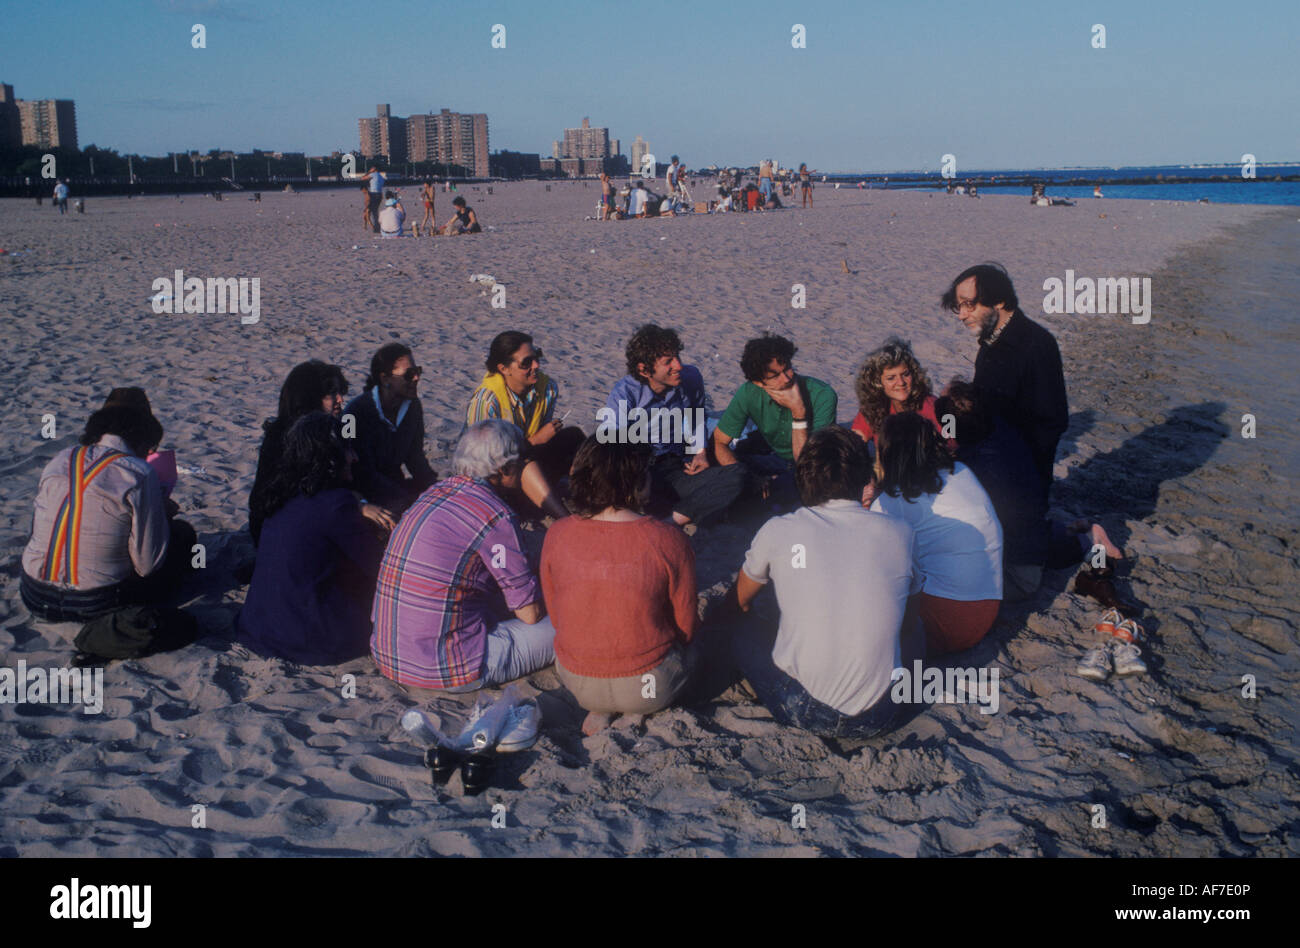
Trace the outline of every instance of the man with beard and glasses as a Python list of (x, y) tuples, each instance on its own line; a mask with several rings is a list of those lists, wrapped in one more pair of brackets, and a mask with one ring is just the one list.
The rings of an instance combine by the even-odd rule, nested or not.
[(1057, 444), (1068, 426), (1069, 412), (1062, 362), (1057, 342), (1049, 331), (1029, 319), (1019, 307), (1013, 285), (1004, 267), (988, 262), (968, 268), (957, 276), (941, 298), (942, 307), (956, 314), (966, 328), (976, 335), (980, 345), (975, 364), (974, 385), (983, 393), (990, 408), (1011, 424), (1028, 443), (1045, 497), (1051, 483)]

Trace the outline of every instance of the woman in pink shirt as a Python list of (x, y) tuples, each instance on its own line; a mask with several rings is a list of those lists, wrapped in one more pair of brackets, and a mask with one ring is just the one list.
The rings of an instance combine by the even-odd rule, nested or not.
[(650, 453), (645, 445), (600, 442), (594, 434), (578, 450), (571, 473), (571, 503), (580, 515), (559, 520), (548, 530), (542, 552), (540, 574), (543, 593), (555, 630), (556, 670), (562, 682), (588, 714), (582, 728), (589, 735), (608, 725), (613, 714), (644, 715), (667, 708), (686, 686), (695, 662), (692, 644), (698, 626), (693, 552), (683, 532), (641, 512), (650, 490)]
[[(928, 377), (913, 354), (908, 342), (893, 336), (883, 346), (869, 354), (855, 381), (860, 410), (852, 422), (852, 430), (866, 441), (872, 442), (887, 416), (901, 412), (915, 412), (927, 419), (941, 435), (941, 426), (935, 412), (936, 397), (932, 395)], [(950, 451), (955, 449), (955, 442), (949, 442)]]

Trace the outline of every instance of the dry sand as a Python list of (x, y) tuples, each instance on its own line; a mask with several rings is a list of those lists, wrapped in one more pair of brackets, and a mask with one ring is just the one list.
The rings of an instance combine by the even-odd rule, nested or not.
[[(208, 550), (208, 564), (186, 600), (206, 632), (192, 648), (108, 667), (103, 714), (57, 705), (0, 705), (0, 855), (572, 854), (1228, 855), (1300, 853), (1297, 752), (1296, 449), (1288, 437), (1300, 409), (1296, 380), (1297, 209), (1089, 200), (1074, 208), (1032, 208), (1025, 198), (817, 189), (814, 210), (612, 223), (584, 222), (599, 195), (596, 187), (523, 183), (465, 192), (490, 231), (474, 238), (381, 241), (362, 231), (355, 190), (264, 197), (95, 199), (84, 217), (5, 200), (0, 216), (0, 255), (0, 381), (8, 393), (0, 516), (0, 665), (66, 666), (76, 625), (32, 623), (17, 594), (38, 474), (114, 385), (144, 385), (185, 470), (175, 496)], [(1057, 461), (1056, 513), (1099, 519), (1131, 556), (1126, 590), (1147, 606), (1151, 675), (1098, 685), (1072, 675), (1099, 608), (1068, 591), (1070, 572), (1053, 573), (1033, 603), (1005, 609), (992, 635), (960, 662), (1001, 670), (1000, 713), (982, 716), (973, 705), (936, 705), (887, 738), (845, 747), (781, 726), (732, 690), (717, 701), (583, 739), (578, 712), (550, 670), (531, 677), (526, 691), (543, 694), (543, 738), (509, 762), (496, 787), (476, 798), (433, 791), (418, 749), (396, 725), (411, 700), (364, 659), (336, 668), (306, 668), (257, 657), (229, 640), (243, 592), (230, 573), (251, 548), (243, 529), (261, 429), (289, 367), (311, 356), (342, 363), (355, 392), (373, 349), (394, 338), (409, 342), (422, 366), (429, 456), (445, 463), (490, 336), (508, 326), (534, 332), (575, 422), (591, 430), (633, 326), (652, 320), (678, 327), (718, 410), (741, 380), (737, 362), (744, 339), (770, 327), (797, 341), (797, 368), (837, 387), (841, 421), (853, 415), (852, 376), (863, 354), (893, 332), (909, 337), (935, 383), (971, 371), (976, 344), (936, 302), (947, 280), (965, 266), (992, 258), (1009, 267), (1027, 313), (1057, 334), (1064, 358), (1073, 419)], [(1090, 276), (1152, 275), (1155, 306), (1148, 326), (1121, 316), (1043, 316), (1041, 282), (1068, 269)], [(152, 315), (151, 282), (179, 268), (189, 276), (260, 277), (262, 317)], [(702, 597), (716, 597), (734, 575), (756, 521), (702, 529), (694, 538)], [(507, 309), (495, 310), (469, 274), (488, 272), (507, 285)], [(452, 722), (470, 699), (445, 698), (432, 709)], [(41, 415), (57, 414), (58, 439), (41, 440)], [(791, 309), (791, 284), (807, 285), (807, 309)], [(1257, 415), (1258, 438), (1240, 437), (1243, 413)], [(507, 829), (491, 828), (495, 803), (506, 805)], [(341, 698), (341, 677), (356, 675), (356, 698)], [(1257, 699), (1241, 697), (1244, 674), (1256, 676)], [(193, 804), (206, 805), (206, 828), (192, 828)], [(791, 827), (794, 805), (806, 807), (806, 828)], [(1106, 806), (1107, 828), (1093, 826), (1093, 805)]]

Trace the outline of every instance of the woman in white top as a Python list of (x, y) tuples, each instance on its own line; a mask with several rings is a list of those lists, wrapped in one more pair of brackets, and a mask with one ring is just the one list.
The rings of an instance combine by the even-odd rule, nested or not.
[(995, 621), (1002, 596), (1002, 530), (989, 497), (970, 468), (953, 461), (942, 438), (927, 419), (911, 411), (888, 416), (877, 436), (879, 487), (873, 509), (908, 522), (915, 532), (915, 568), (924, 579), (916, 604), (925, 632), (929, 656), (972, 648), (985, 636)]

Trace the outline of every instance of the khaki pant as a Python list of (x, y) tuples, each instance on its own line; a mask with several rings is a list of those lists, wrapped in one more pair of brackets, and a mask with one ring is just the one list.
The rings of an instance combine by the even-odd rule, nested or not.
[(697, 650), (692, 646), (675, 646), (657, 666), (647, 672), (632, 676), (613, 678), (601, 678), (582, 676), (566, 670), (557, 659), (555, 667), (561, 681), (584, 710), (598, 713), (649, 714), (668, 708), (687, 685), (696, 662)]

